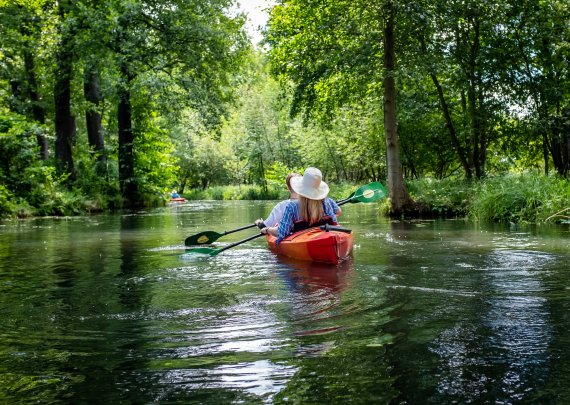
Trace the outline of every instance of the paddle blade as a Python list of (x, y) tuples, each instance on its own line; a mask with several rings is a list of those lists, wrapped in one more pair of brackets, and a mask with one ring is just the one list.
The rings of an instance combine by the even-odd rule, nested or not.
[(367, 203), (376, 201), (383, 198), (387, 196), (387, 192), (385, 188), (381, 183), (377, 182), (373, 182), (360, 188), (355, 193), (351, 198), (349, 202), (352, 203), (357, 203), (362, 202)]
[(210, 231), (205, 231), (188, 237), (185, 241), (185, 246), (192, 246), (199, 245), (210, 244), (219, 239), (222, 235), (216, 232)]

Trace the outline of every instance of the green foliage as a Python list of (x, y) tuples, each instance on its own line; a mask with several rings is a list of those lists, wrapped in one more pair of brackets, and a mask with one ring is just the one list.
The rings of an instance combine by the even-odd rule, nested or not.
[(193, 200), (280, 200), (288, 198), (288, 194), (285, 190), (278, 188), (269, 188), (266, 192), (261, 186), (247, 185), (241, 185), (239, 186), (214, 186), (204, 190), (198, 189), (193, 189), (183, 195), (186, 199)]
[[(178, 163), (175, 156), (173, 156), (174, 147), (171, 141), (169, 140), (167, 131), (160, 126), (158, 118), (152, 113), (143, 114), (139, 115), (136, 120), (139, 134), (135, 141), (134, 147), (136, 160), (135, 161), (135, 174), (139, 192), (142, 198), (147, 201), (147, 205), (157, 205), (160, 201), (163, 195), (171, 190), (171, 185), (175, 183), (177, 171)], [(139, 111), (143, 109), (139, 107)]]
[(284, 79), (293, 81), (294, 91), (292, 110), (294, 114), (301, 111), (319, 111), (323, 113), (331, 112), (348, 101), (359, 101), (378, 91), (383, 78), (382, 43), (382, 2), (372, 3), (365, 1), (348, 1), (342, 0), (321, 2), (293, 0), (278, 4), (271, 12), (266, 38), (271, 46), (270, 54), (273, 72)]
[(417, 179), (426, 176), (442, 179), (460, 173), (460, 163), (457, 155), (451, 147), (450, 138), (440, 111), (433, 108), (438, 102), (432, 90), (433, 84), (424, 77), (410, 76), (402, 77), (398, 102), (399, 107), (398, 126), (402, 164), (407, 177)]
[(455, 179), (451, 178), (439, 180), (429, 177), (425, 177), (420, 179), (408, 182), (408, 189), (413, 199), (429, 206), (432, 213), (443, 216), (452, 215), (466, 215), (470, 201), (473, 196), (472, 183), (465, 180)]
[(268, 167), (265, 173), (265, 178), (269, 186), (277, 189), (282, 188), (286, 188), (285, 180), (290, 173), (294, 173), (303, 174), (304, 169), (299, 167), (297, 168), (289, 168), (283, 163), (279, 161), (275, 161), (272, 165)]
[(411, 181), (407, 184), (414, 198), (430, 207), (433, 213), (445, 216), (454, 215), (465, 216), (477, 221), (514, 222), (538, 223), (547, 221), (563, 221), (567, 218), (563, 213), (570, 208), (570, 182), (558, 176), (545, 176), (533, 172), (520, 174), (509, 174), (497, 177), (492, 177), (479, 181), (466, 182), (455, 179), (436, 180), (427, 178)]
[(301, 166), (302, 155), (296, 146), (295, 135), (291, 129), (291, 120), (288, 114), (288, 95), (283, 93), (276, 81), (269, 76), (266, 61), (260, 53), (251, 53), (249, 57), (249, 68), (241, 78), (236, 92), (239, 96), (238, 102), (227, 119), (223, 122), (220, 141), (229, 147), (233, 156), (230, 165), (232, 172), (237, 175), (234, 181), (238, 183), (255, 183), (264, 187), (268, 186), (265, 175), (274, 163), (289, 167), (297, 167)]
[(15, 198), (12, 194), (4, 185), (0, 184), (0, 217), (12, 215), (16, 210), (16, 206), (13, 202)]
[(483, 221), (500, 221), (523, 222), (543, 222), (548, 218), (565, 208), (570, 207), (570, 183), (566, 180), (557, 176), (544, 176), (533, 173), (517, 175), (509, 175), (499, 178), (490, 178), (476, 184), (473, 193), (474, 197), (469, 208), (469, 216), (475, 219)]
[[(177, 2), (175, 8), (141, 0), (71, 1), (64, 19), (58, 13), (58, 2), (25, 0), (0, 2), (0, 214), (62, 214), (121, 207), (117, 136), (119, 95), (128, 90), (132, 111), (134, 180), (138, 186), (138, 198), (146, 205), (156, 205), (171, 188), (208, 199), (286, 198), (283, 180), (288, 172), (311, 166), (320, 167), (335, 199), (350, 194), (352, 184), (386, 179), (387, 171), (381, 91), (384, 77), (382, 31), (387, 3), (396, 9), (397, 99), (401, 162), (413, 197), (430, 205), (434, 213), (465, 215), (488, 220), (541, 221), (568, 207), (565, 198), (545, 200), (534, 193), (545, 184), (533, 184), (525, 173), (514, 191), (493, 176), (552, 168), (563, 174), (568, 166), (564, 146), (568, 144), (570, 104), (570, 77), (567, 63), (570, 10), (559, 0), (492, 3), (478, 0), (470, 3), (428, 2), (309, 1), (289, 0), (275, 5), (265, 37), (270, 46), (268, 55), (251, 49), (243, 30), (244, 15), (227, 14), (228, 0)], [(73, 59), (71, 97), (77, 128), (73, 150), (77, 181), (65, 192), (61, 184), (69, 180), (55, 174), (56, 160), (38, 160), (38, 136), (48, 140), (50, 156), (54, 157), (54, 84), (58, 70), (55, 61), (63, 31), (72, 35)], [(101, 116), (107, 161), (99, 164), (89, 149), (84, 113), (95, 109)], [(459, 155), (462, 150), (468, 166), (482, 161), (481, 173), (490, 176), (485, 182), (469, 184), (459, 180), (464, 168)], [(83, 79), (94, 68), (100, 81), (100, 104), (85, 100)], [(566, 189), (547, 176), (548, 192), (564, 195)], [(442, 101), (449, 108), (449, 122), (442, 113)], [(449, 127), (454, 127), (458, 144), (453, 144)], [(305, 112), (302, 118), (290, 117), (290, 112)], [(432, 76), (440, 82), (441, 97)]]
[[(289, 194), (284, 185), (284, 176), (280, 183), (276, 183), (275, 187), (270, 187), (266, 192), (259, 186), (250, 185), (230, 186), (216, 186), (210, 187), (204, 190), (196, 189), (190, 190), (183, 195), (186, 199), (193, 200), (283, 200), (289, 198)], [(340, 183), (335, 183), (328, 182), (330, 188), (329, 197), (338, 200), (348, 197), (353, 192), (364, 184), (355, 184), (346, 182)]]
[(114, 161), (107, 161), (103, 166), (95, 161), (94, 157), (87, 151), (79, 151), (77, 147), (75, 150), (77, 159), (76, 168), (77, 179), (75, 183), (75, 189), (81, 192), (85, 199), (86, 209), (90, 212), (100, 211), (108, 209), (116, 209), (121, 207), (122, 199), (119, 188), (117, 169)]
[(2, 159), (0, 166), (0, 215), (16, 215), (20, 216), (39, 215), (75, 215), (98, 208), (98, 204), (88, 200), (80, 190), (68, 191), (64, 185), (67, 176), (57, 176), (55, 167), (38, 159), (38, 148), (35, 141), (35, 136), (41, 129), (37, 124), (28, 120), (22, 116), (4, 111), (0, 115), (0, 155)]
[(0, 181), (17, 196), (30, 191), (34, 187), (35, 178), (22, 175), (29, 170), (34, 170), (36, 166), (40, 164), (37, 158), (37, 149), (34, 136), (39, 129), (34, 123), (29, 121), (21, 115), (4, 111), (0, 111), (0, 157), (2, 157), (0, 165)]
[(360, 187), (367, 183), (365, 182), (358, 183), (344, 182), (329, 182), (328, 183), (330, 191), (329, 192), (329, 197), (335, 200), (340, 200), (346, 198), (352, 194), (356, 190)]

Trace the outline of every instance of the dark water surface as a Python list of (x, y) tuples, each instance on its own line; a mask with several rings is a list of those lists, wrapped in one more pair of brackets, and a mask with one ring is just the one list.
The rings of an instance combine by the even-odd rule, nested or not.
[[(272, 202), (193, 202), (184, 205), (135, 214), (0, 222), (0, 403), (100, 403), (111, 404), (180, 403), (359, 403), (368, 404), (517, 403), (570, 404), (570, 231), (568, 226), (509, 228), (501, 225), (483, 226), (457, 221), (393, 222), (377, 217), (373, 205), (345, 206), (342, 224), (356, 230), (354, 258), (337, 268), (282, 259), (269, 252), (261, 238), (211, 258), (186, 255), (182, 242), (189, 235), (204, 230), (225, 231), (251, 222), (270, 210)], [(252, 235), (252, 229), (221, 238), (217, 243), (221, 245)]]

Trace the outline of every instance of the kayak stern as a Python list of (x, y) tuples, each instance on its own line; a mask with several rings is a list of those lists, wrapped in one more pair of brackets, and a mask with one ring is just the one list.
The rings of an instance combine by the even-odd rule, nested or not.
[(312, 228), (287, 236), (278, 246), (276, 243), (276, 237), (268, 234), (266, 237), (270, 250), (275, 253), (284, 255), (295, 259), (332, 264), (336, 265), (341, 261), (345, 259), (352, 253), (354, 242), (354, 237), (352, 233), (333, 231), (326, 232), (318, 228)]

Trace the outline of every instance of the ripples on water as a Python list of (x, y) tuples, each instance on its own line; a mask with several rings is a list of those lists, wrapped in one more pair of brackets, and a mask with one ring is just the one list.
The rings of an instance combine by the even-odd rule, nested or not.
[[(181, 244), (186, 236), (202, 230), (210, 215), (221, 219), (212, 229), (230, 229), (263, 215), (266, 206), (247, 203), (226, 205), (209, 201), (138, 215), (66, 221), (44, 220), (4, 227), (0, 238), (0, 289), (4, 324), (0, 331), (1, 402), (122, 403), (403, 403), (565, 403), (569, 397), (570, 346), (567, 334), (570, 317), (567, 239), (529, 233), (478, 229), (451, 222), (385, 223), (364, 208), (351, 207), (343, 220), (357, 231), (355, 258), (335, 267), (293, 261), (271, 254), (260, 239), (211, 257), (188, 254)], [(216, 245), (223, 246), (248, 235), (222, 238)]]

